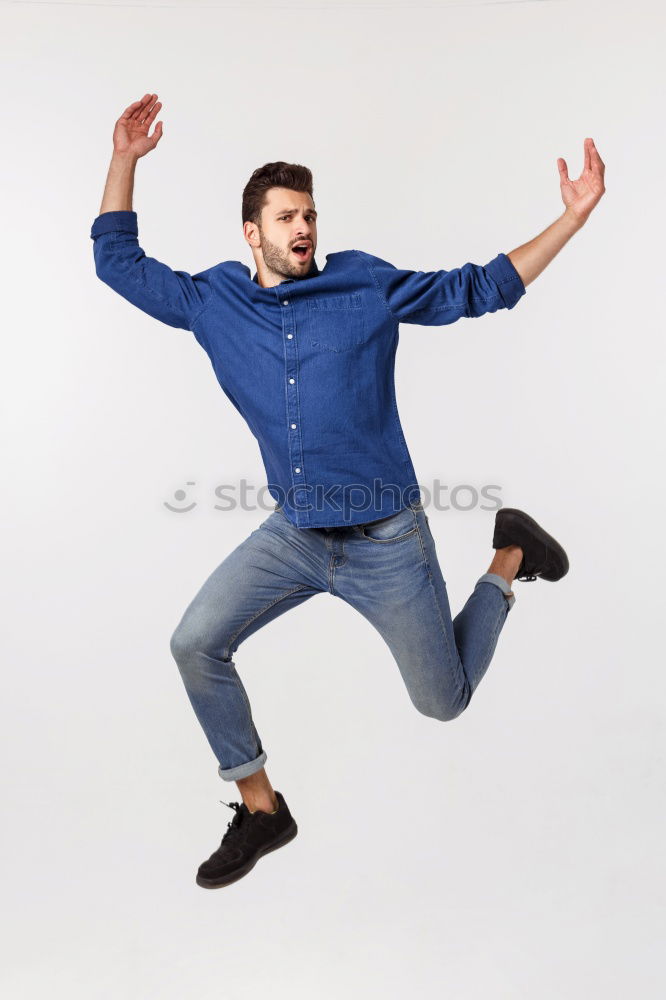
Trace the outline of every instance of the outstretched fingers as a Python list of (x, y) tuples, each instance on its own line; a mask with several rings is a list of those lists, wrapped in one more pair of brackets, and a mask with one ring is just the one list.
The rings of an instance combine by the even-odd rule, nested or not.
[[(587, 173), (592, 173), (597, 175), (603, 180), (605, 166), (597, 150), (592, 138), (586, 138), (584, 141), (584, 164), (581, 176)], [(560, 176), (560, 180), (564, 183), (570, 182), (566, 162), (563, 158), (559, 157), (557, 161)]]
[(140, 122), (143, 120), (146, 110), (157, 96), (156, 94), (145, 94), (143, 98), (133, 103), (127, 107), (121, 116), (121, 120), (132, 120)]
[(147, 94), (140, 103), (140, 106), (135, 113), (133, 117), (136, 122), (141, 125), (145, 124), (145, 120), (153, 102), (157, 96), (156, 94)]
[(144, 120), (142, 124), (150, 128), (150, 126), (154, 120), (159, 110), (162, 106), (161, 102), (156, 102), (153, 106), (149, 114)]

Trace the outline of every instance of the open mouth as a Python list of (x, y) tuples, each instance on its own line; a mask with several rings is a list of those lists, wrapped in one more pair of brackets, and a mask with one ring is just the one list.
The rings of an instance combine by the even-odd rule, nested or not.
[(298, 244), (292, 247), (292, 252), (297, 256), (302, 259), (304, 259), (308, 257), (311, 251), (311, 247), (310, 244)]

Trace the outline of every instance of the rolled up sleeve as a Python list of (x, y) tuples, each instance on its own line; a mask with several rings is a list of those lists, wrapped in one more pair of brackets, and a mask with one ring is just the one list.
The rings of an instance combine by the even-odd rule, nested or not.
[(462, 317), (475, 317), (504, 308), (512, 309), (526, 290), (521, 278), (508, 257), (502, 252), (484, 266), (467, 262), (459, 268), (429, 272), (400, 269), (382, 259), (360, 251), (355, 251), (362, 257), (372, 273), (377, 290), (389, 313), (398, 321), (420, 325), (443, 325), (452, 323)]
[(207, 305), (212, 293), (208, 270), (192, 275), (185, 271), (172, 269), (167, 265), (145, 254), (138, 241), (138, 226), (137, 213), (133, 211), (111, 211), (100, 214), (93, 222), (90, 234), (92, 240), (96, 274), (107, 285), (138, 308), (167, 325), (192, 331), (196, 319)]

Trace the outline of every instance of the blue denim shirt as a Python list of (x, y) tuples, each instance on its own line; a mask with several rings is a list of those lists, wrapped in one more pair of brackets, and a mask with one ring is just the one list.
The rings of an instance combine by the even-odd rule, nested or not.
[(138, 241), (137, 214), (133, 211), (110, 211), (97, 216), (90, 229), (97, 277), (138, 308), (169, 326), (191, 331), (208, 356), (220, 386), (256, 437), (265, 467), (269, 491), (294, 526), (301, 528), (352, 525), (380, 519), (422, 498), (398, 414), (394, 383), (394, 366), (400, 322), (425, 326), (444, 325), (516, 305), (526, 289), (509, 258), (502, 252), (484, 266), (466, 263), (461, 268), (428, 272), (399, 269), (381, 258), (356, 249), (327, 254), (325, 267), (320, 271), (314, 258), (307, 276), (285, 279), (275, 287), (262, 287), (243, 262), (225, 261), (191, 276), (147, 256)]

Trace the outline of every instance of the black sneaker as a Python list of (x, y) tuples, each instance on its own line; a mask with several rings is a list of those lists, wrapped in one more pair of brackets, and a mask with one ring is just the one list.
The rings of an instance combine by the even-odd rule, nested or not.
[(550, 535), (545, 532), (537, 522), (524, 512), (511, 508), (500, 508), (496, 514), (492, 546), (496, 549), (511, 545), (519, 545), (523, 550), (523, 557), (516, 576), (516, 580), (533, 581), (539, 578), (554, 582), (560, 579), (568, 572), (569, 566), (568, 558), (562, 546)]
[(296, 836), (298, 828), (281, 793), (275, 790), (278, 806), (276, 813), (260, 811), (250, 812), (245, 803), (223, 803), (236, 811), (229, 824), (218, 849), (199, 867), (196, 879), (197, 884), (206, 888), (215, 888), (227, 885), (243, 877), (252, 869), (261, 856), (281, 847)]

